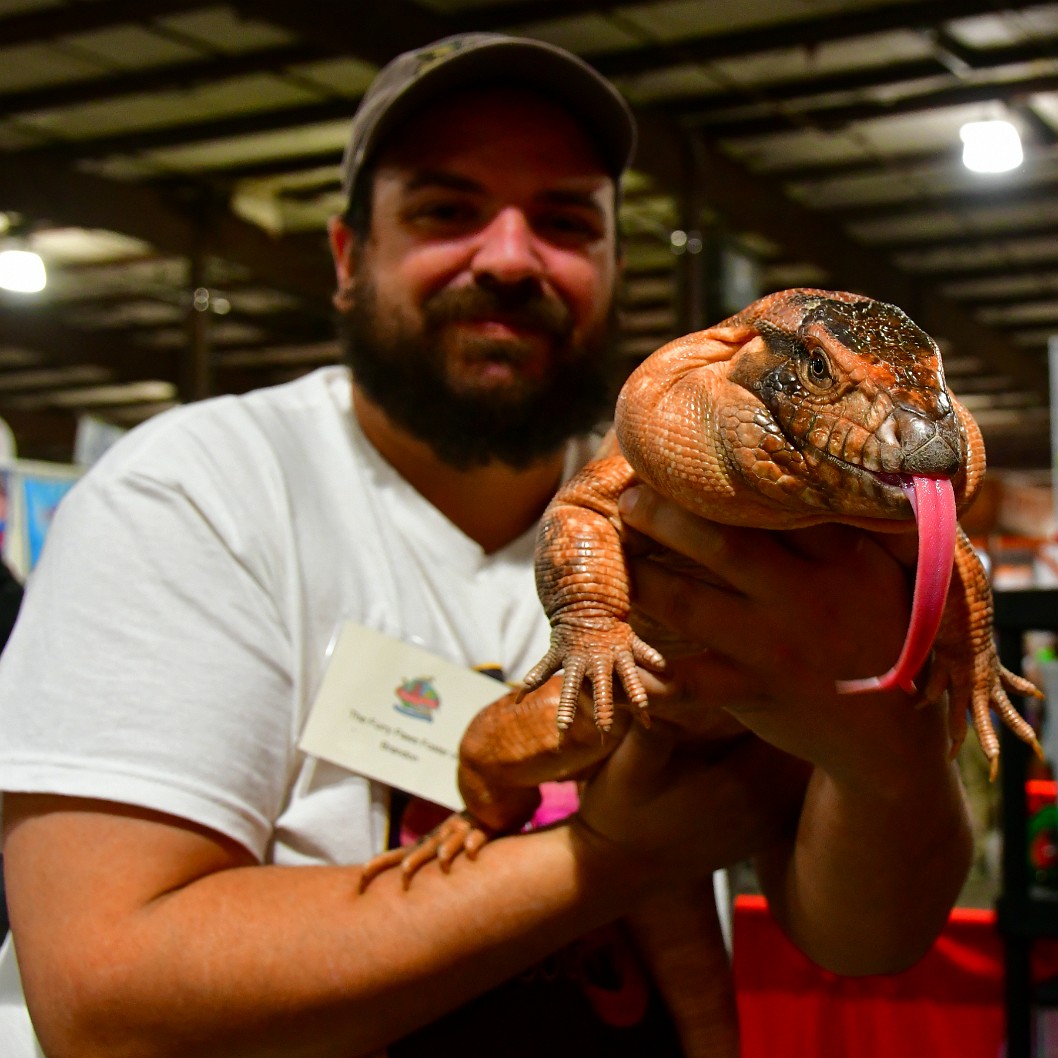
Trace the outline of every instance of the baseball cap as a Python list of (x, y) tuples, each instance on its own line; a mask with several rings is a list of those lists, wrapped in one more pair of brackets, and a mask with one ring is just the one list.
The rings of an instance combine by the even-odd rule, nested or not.
[(363, 97), (355, 115), (341, 167), (342, 187), (347, 203), (351, 200), (359, 175), (384, 137), (419, 108), (444, 93), (474, 82), (496, 78), (538, 87), (546, 94), (561, 101), (580, 120), (595, 141), (611, 174), (616, 178), (627, 168), (635, 149), (636, 127), (630, 108), (616, 88), (585, 61), (564, 49), (536, 40), (486, 32), (457, 34), (397, 56), (381, 69)]

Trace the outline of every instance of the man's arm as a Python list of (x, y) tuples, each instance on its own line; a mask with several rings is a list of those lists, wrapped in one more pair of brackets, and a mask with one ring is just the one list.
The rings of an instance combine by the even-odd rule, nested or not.
[(839, 696), (834, 681), (884, 672), (899, 653), (908, 615), (908, 576), (891, 553), (897, 546), (837, 525), (782, 534), (720, 526), (698, 519), (643, 487), (622, 500), (625, 522), (704, 565), (728, 582), (724, 589), (680, 576), (646, 560), (635, 562), (636, 603), (650, 615), (705, 644), (711, 653), (675, 664), (667, 681), (648, 684), (648, 691), (725, 710), (769, 743), (813, 765), (795, 842), (771, 847), (758, 861), (760, 879), (774, 913), (800, 948), (822, 965), (842, 973), (886, 972), (903, 968), (922, 956), (945, 922), (969, 868), (972, 846), (967, 804), (953, 761), (944, 703), (920, 709), (902, 692)]
[(47, 1053), (54, 1056), (215, 1054), (352, 1055), (368, 1053), (522, 968), (574, 936), (615, 915), (638, 883), (625, 871), (619, 885), (592, 885), (593, 857), (581, 857), (568, 827), (489, 847), (479, 865), (457, 864), (450, 878), (425, 869), (406, 894), (394, 872), (379, 878), (364, 895), (357, 895), (358, 869), (261, 866), (231, 842), (159, 815), (101, 802), (29, 795), (7, 795), (5, 857), (10, 885), (11, 913), (30, 1010)]
[(780, 814), (760, 802), (773, 796), (776, 754), (762, 743), (745, 747), (730, 766), (707, 767), (697, 760), (675, 760), (672, 737), (637, 729), (599, 775), (583, 812), (567, 825), (489, 843), (475, 863), (460, 857), (447, 877), (432, 863), (404, 893), (397, 872), (386, 872), (358, 895), (359, 868), (259, 866), (238, 844), (172, 818), (107, 802), (25, 794), (5, 796), (5, 828), (12, 917), (27, 997), (42, 1043), (52, 1057), (216, 1055), (349, 1056), (369, 1053), (500, 982), (585, 932), (626, 912), (643, 897), (743, 857), (780, 836)]
[[(815, 961), (836, 972), (848, 974), (894, 972), (908, 967), (924, 955), (946, 922), (970, 867), (972, 855), (972, 838), (965, 799), (955, 765), (916, 746), (908, 746), (906, 771), (894, 770), (891, 780), (872, 787), (842, 783), (818, 767), (810, 782), (795, 843), (757, 858), (758, 874), (772, 910), (793, 940)], [(912, 721), (908, 727), (921, 732), (929, 725)]]

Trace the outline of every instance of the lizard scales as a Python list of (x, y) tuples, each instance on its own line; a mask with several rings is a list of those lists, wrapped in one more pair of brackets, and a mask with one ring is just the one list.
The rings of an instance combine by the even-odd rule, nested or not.
[[(614, 679), (622, 684), (634, 710), (648, 705), (637, 667), (663, 668), (664, 656), (636, 634), (617, 502), (622, 491), (641, 480), (700, 515), (730, 524), (787, 530), (835, 521), (882, 533), (919, 530), (919, 554), (910, 627), (901, 655), (885, 675), (847, 680), (838, 689), (853, 692), (898, 685), (909, 691), (932, 650), (921, 698), (934, 702), (947, 692), (953, 744), (958, 747), (970, 716), (994, 775), (999, 745), (988, 714), (993, 707), (1017, 735), (1040, 751), (1032, 730), (1009, 701), (1007, 692), (1040, 695), (1031, 683), (1001, 668), (992, 636), (992, 598), (988, 577), (955, 515), (970, 504), (986, 469), (983, 441), (971, 416), (947, 390), (937, 345), (898, 308), (856, 294), (794, 288), (761, 299), (717, 326), (673, 341), (646, 359), (621, 390), (612, 432), (597, 457), (556, 493), (541, 522), (536, 567), (539, 594), (553, 626), (551, 649), (526, 677), (522, 689), (498, 699), (475, 716), (460, 745), (459, 787), (467, 806), (411, 848), (383, 853), (364, 867), (361, 887), (388, 868), (400, 866), (406, 887), (424, 863), (436, 858), (445, 870), (463, 853), (472, 858), (492, 837), (521, 830), (539, 805), (541, 782), (585, 778), (615, 748), (631, 722), (629, 710), (614, 711)], [(710, 881), (671, 892), (630, 916), (627, 923), (677, 1026), (687, 1058), (738, 1058), (738, 1016)], [(596, 716), (577, 713), (584, 680), (590, 681)], [(705, 742), (733, 735), (722, 725), (697, 736)], [(596, 724), (613, 734), (600, 740)]]
[(1000, 747), (989, 716), (991, 709), (1039, 753), (1034, 733), (1012, 704), (1007, 693), (1040, 694), (1031, 684), (1001, 667), (992, 642), (992, 596), (986, 573), (955, 515), (971, 503), (985, 472), (985, 448), (975, 421), (947, 388), (937, 343), (897, 307), (853, 293), (797, 288), (766, 296), (714, 327), (676, 339), (649, 356), (629, 377), (617, 401), (614, 442), (559, 491), (544, 515), (537, 554), (537, 586), (552, 624), (552, 648), (523, 681), (529, 690), (561, 668), (565, 672), (558, 724), (570, 723), (584, 679), (590, 679), (598, 723), (604, 729), (611, 723), (615, 677), (636, 707), (647, 704), (636, 666), (662, 669), (663, 656), (631, 630), (629, 583), (622, 556), (617, 497), (638, 479), (699, 515), (728, 524), (786, 530), (835, 521), (882, 533), (909, 531), (918, 517), (919, 559), (911, 626), (904, 650), (888, 674), (843, 682), (840, 689), (851, 692), (899, 686), (912, 692), (915, 678), (933, 651), (923, 697), (933, 701), (947, 690), (956, 745), (969, 715), (994, 775)]

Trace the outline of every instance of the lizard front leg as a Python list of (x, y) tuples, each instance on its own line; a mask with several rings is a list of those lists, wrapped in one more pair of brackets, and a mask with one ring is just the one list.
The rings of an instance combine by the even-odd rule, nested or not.
[(1039, 698), (1043, 695), (1030, 681), (1007, 670), (999, 661), (994, 640), (992, 595), (987, 573), (965, 532), (959, 529), (955, 556), (955, 573), (942, 622), (935, 644), (935, 654), (924, 696), (925, 701), (937, 701), (946, 690), (950, 695), (950, 710), (956, 751), (968, 712), (980, 745), (990, 765), (990, 777), (994, 781), (998, 770), (999, 742), (990, 717), (993, 708), (1004, 723), (1043, 760), (1043, 752), (1034, 732), (1010, 700), (1009, 693)]
[(560, 731), (572, 725), (584, 679), (591, 681), (595, 721), (600, 730), (609, 731), (614, 715), (614, 677), (615, 673), (634, 707), (643, 711), (649, 702), (637, 670), (637, 664), (658, 672), (664, 670), (664, 657), (635, 633), (629, 623), (631, 605), (628, 568), (622, 545), (617, 503), (620, 493), (631, 484), (635, 476), (623, 456), (616, 454), (594, 461), (558, 492), (543, 517), (537, 548), (536, 575), (538, 593), (552, 624), (551, 646), (545, 657), (524, 677), (526, 690), (537, 687), (561, 667), (565, 676), (556, 720)]

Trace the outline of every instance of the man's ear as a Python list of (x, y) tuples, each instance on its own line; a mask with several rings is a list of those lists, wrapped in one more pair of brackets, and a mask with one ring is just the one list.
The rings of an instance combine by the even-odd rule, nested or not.
[(328, 222), (328, 237), (336, 271), (337, 287), (332, 299), (335, 308), (343, 314), (351, 309), (353, 302), (357, 254), (356, 236), (344, 219), (338, 216), (332, 216)]

